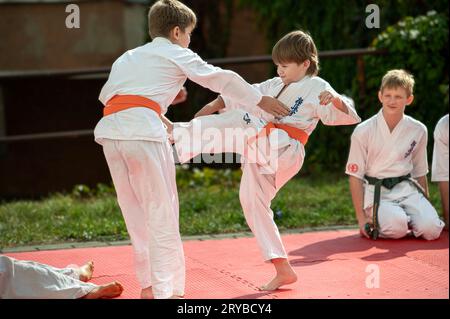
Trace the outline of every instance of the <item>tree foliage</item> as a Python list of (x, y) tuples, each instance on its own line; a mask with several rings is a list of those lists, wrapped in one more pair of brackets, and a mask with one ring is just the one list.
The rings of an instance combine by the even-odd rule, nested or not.
[[(410, 111), (411, 115), (424, 122), (431, 133), (438, 118), (448, 112), (448, 105), (444, 102), (446, 94), (448, 104), (448, 63), (445, 59), (448, 55), (448, 2), (440, 0), (435, 1), (405, 0), (390, 1), (380, 0), (375, 3), (380, 9), (380, 28), (367, 29), (365, 21), (370, 12), (366, 12), (367, 1), (359, 0), (323, 0), (319, 1), (275, 0), (240, 0), (241, 5), (253, 8), (258, 13), (261, 27), (265, 32), (271, 49), (275, 42), (285, 34), (296, 29), (301, 29), (310, 33), (314, 40), (319, 51), (372, 47), (382, 49), (388, 49), (388, 55), (366, 57), (365, 77), (367, 87), (360, 87), (361, 83), (357, 79), (357, 63), (355, 57), (321, 59), (321, 70), (319, 75), (326, 80), (339, 92), (352, 97), (355, 101), (358, 113), (365, 119), (377, 112), (380, 106), (376, 100), (376, 96), (382, 75), (390, 68), (406, 68), (416, 76), (416, 101)], [(347, 158), (350, 137), (353, 127), (332, 127), (318, 126), (306, 147), (307, 153), (303, 173), (326, 171), (343, 170)], [(427, 16), (429, 11), (436, 12)]]

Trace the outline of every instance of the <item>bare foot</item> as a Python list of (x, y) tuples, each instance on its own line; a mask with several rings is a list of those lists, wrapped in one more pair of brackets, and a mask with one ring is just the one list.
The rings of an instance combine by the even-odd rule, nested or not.
[(284, 285), (291, 284), (297, 281), (297, 276), (295, 272), (292, 268), (287, 260), (282, 258), (272, 259), (272, 262), (276, 268), (277, 274), (270, 282), (258, 288), (264, 291), (272, 291), (277, 289)]
[(101, 285), (95, 288), (89, 293), (83, 298), (87, 299), (93, 299), (110, 298), (114, 298), (120, 296), (123, 291), (123, 286), (118, 282), (114, 282), (103, 285)]
[(285, 285), (293, 283), (297, 281), (297, 277), (294, 272), (294, 275), (288, 276), (282, 276), (278, 275), (267, 284), (263, 285), (264, 286), (259, 287), (259, 290), (266, 291), (271, 291), (276, 290), (282, 286)]
[(146, 288), (141, 290), (141, 294), (140, 298), (143, 299), (154, 299), (154, 297), (152, 291), (152, 287), (150, 286)]
[(84, 282), (88, 282), (92, 277), (94, 269), (94, 263), (93, 261), (89, 261), (89, 262), (79, 268), (80, 275), (79, 276), (79, 280)]

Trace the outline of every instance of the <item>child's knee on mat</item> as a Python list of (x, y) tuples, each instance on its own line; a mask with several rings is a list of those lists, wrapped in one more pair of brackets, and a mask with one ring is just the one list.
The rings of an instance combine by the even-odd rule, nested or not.
[(422, 236), (424, 239), (429, 240), (433, 240), (438, 239), (442, 231), (444, 224), (441, 220), (437, 219), (436, 220), (424, 219), (417, 223), (416, 221), (416, 224), (413, 230), (416, 237)]
[(407, 215), (396, 214), (389, 217), (389, 219), (384, 221), (380, 221), (380, 233), (382, 237), (396, 239), (401, 238), (407, 235), (408, 231), (408, 224)]

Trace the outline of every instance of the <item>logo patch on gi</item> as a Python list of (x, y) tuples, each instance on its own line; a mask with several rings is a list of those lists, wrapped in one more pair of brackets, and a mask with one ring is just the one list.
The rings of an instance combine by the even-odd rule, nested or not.
[(303, 102), (303, 98), (301, 97), (299, 97), (295, 102), (293, 106), (292, 106), (290, 111), (289, 116), (291, 116), (297, 113), (299, 108)]
[(244, 118), (243, 116), (243, 120), (247, 123), (245, 124), (249, 124), (251, 121), (251, 120), (248, 113), (245, 113)]
[(414, 140), (411, 144), (409, 149), (408, 150), (405, 154), (404, 157), (405, 159), (411, 154), (414, 149), (415, 145), (416, 147), (417, 142)]
[(354, 163), (350, 163), (347, 168), (348, 168), (348, 171), (354, 173), (356, 173), (359, 169), (358, 165)]

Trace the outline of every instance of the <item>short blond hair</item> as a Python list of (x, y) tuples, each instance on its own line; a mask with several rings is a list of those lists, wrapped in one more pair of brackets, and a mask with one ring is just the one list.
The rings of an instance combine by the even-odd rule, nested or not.
[(171, 30), (177, 26), (184, 32), (187, 27), (191, 26), (195, 27), (197, 20), (195, 13), (188, 7), (179, 1), (175, 0), (159, 0), (153, 4), (149, 10), (148, 17), (149, 34), (151, 38), (162, 37), (168, 38)]
[(412, 74), (402, 69), (395, 69), (389, 71), (383, 76), (380, 89), (381, 93), (386, 88), (401, 88), (405, 89), (408, 97), (412, 95), (415, 82)]
[(300, 64), (307, 60), (311, 62), (306, 74), (310, 75), (317, 75), (319, 71), (319, 60), (316, 46), (311, 36), (307, 33), (300, 30), (296, 30), (289, 33), (279, 40), (275, 45), (272, 51), (272, 58), (275, 64), (284, 63), (295, 63)]

